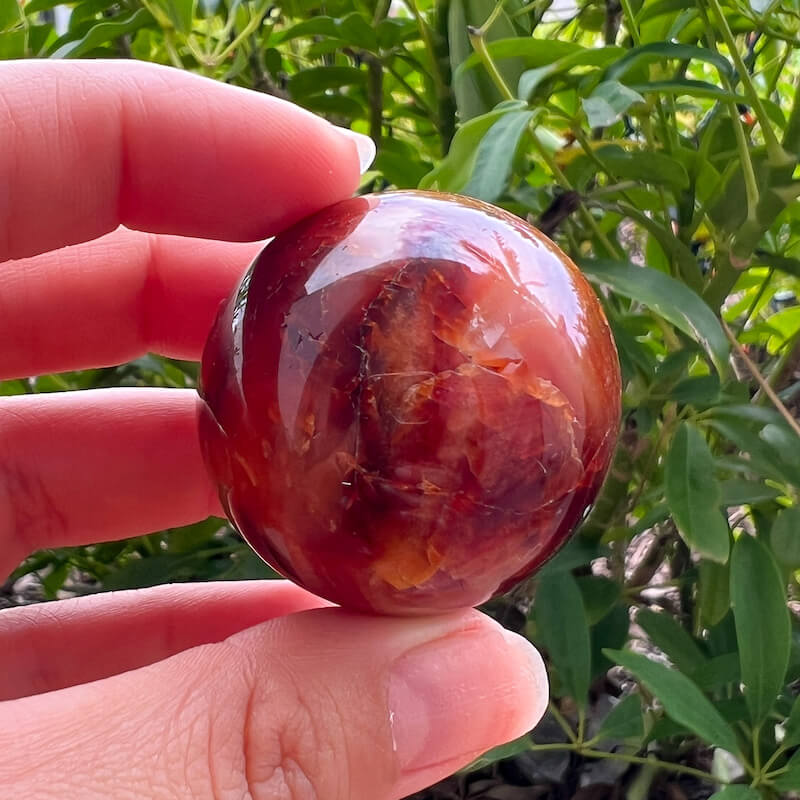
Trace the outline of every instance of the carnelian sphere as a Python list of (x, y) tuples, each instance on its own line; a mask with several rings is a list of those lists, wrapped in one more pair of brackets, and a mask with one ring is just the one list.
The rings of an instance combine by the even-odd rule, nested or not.
[(593, 501), (609, 466), (620, 418), (620, 371), (615, 347), (598, 299), (575, 265), (550, 241), (518, 217), (474, 199), (407, 190), (344, 200), (296, 224), (265, 247), (216, 321), (202, 358), (200, 431), (204, 455), (230, 519), (254, 549), (278, 571), (314, 593), (349, 608), (391, 614), (434, 613), (479, 604), (508, 589), (555, 553)]

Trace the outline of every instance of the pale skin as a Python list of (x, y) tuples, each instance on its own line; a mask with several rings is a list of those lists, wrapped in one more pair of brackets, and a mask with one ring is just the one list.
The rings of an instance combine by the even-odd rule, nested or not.
[[(543, 662), (528, 643), (474, 610), (416, 621), (351, 615), (286, 582), (256, 582), (177, 585), (89, 596), (0, 612), (0, 784), (6, 797), (162, 800), (397, 800), (452, 773), (483, 751), (523, 734), (539, 720), (548, 700)], [(353, 139), (289, 104), (166, 68), (130, 62), (23, 62), (0, 63), (0, 375), (0, 379), (118, 364), (148, 352), (197, 360), (215, 311), (264, 241), (290, 223), (353, 192), (359, 181), (359, 156)], [(195, 522), (222, 513), (202, 463), (196, 432), (197, 395), (189, 390), (115, 389), (0, 399), (0, 573), (7, 576), (25, 555), (38, 549), (112, 540)]]

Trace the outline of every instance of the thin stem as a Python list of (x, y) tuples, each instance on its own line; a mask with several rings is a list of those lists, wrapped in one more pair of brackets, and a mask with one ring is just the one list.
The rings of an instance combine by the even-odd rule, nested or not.
[(787, 45), (779, 58), (773, 59), (763, 66), (760, 72), (765, 72), (768, 67), (772, 65), (775, 61), (779, 61), (780, 64), (768, 86), (766, 92), (767, 96), (771, 95), (776, 89), (781, 75), (786, 66), (789, 58), (793, 51), (793, 48)]
[(753, 768), (756, 779), (762, 774), (760, 740), (761, 727), (760, 724), (754, 726), (752, 735), (753, 749)]
[[(746, 136), (736, 103), (732, 101), (726, 104), (734, 131), (738, 159), (741, 163), (745, 184), (748, 223), (756, 220), (756, 209), (759, 198), (758, 186)], [(746, 81), (753, 89), (750, 75), (739, 53), (734, 39), (723, 13), (716, 0), (709, 0), (709, 5), (717, 4), (713, 11), (720, 16), (723, 35), (739, 72), (739, 77), (744, 86)], [(707, 43), (712, 50), (717, 50), (717, 41), (710, 21), (701, 5), (700, 12), (705, 22)], [(732, 93), (733, 87), (727, 76), (720, 72), (720, 78), (724, 88)], [(759, 123), (763, 125), (759, 116)], [(768, 128), (771, 134), (772, 129)]]
[(783, 745), (780, 745), (768, 760), (764, 764), (761, 770), (762, 774), (766, 776), (769, 772), (770, 769), (776, 760), (784, 753), (787, 748)]
[(423, 43), (431, 61), (431, 67), (432, 77), (436, 91), (437, 97), (441, 99), (449, 94), (449, 90), (444, 81), (440, 69), (435, 46), (433, 41), (431, 28), (418, 9), (416, 4), (416, 0), (405, 0), (405, 4), (411, 12), (417, 23)]
[(764, 294), (774, 274), (774, 268), (770, 267), (764, 280), (761, 284), (754, 298), (750, 304), (745, 315), (742, 323), (739, 329), (740, 334), (744, 331)]
[(570, 724), (562, 714), (554, 702), (550, 701), (548, 706), (548, 710), (573, 744), (577, 744), (577, 738)]
[[(645, 117), (641, 122), (640, 126), (646, 140), (648, 148), (652, 153), (659, 149), (656, 143), (654, 135), (651, 121), (649, 117)], [(665, 192), (663, 187), (659, 184), (657, 188), (662, 207), (664, 220), (665, 225), (670, 226), (671, 222), (671, 217)]]
[(680, 146), (677, 139), (677, 131), (676, 126), (670, 124), (660, 98), (655, 98), (655, 103), (660, 125), (662, 130), (662, 136), (667, 153), (670, 155)]
[(623, 195), (628, 190), (638, 188), (641, 183), (631, 180), (595, 187), (588, 195), (592, 199), (610, 194), (614, 194), (619, 193)]
[[(561, 187), (567, 191), (574, 192), (572, 185), (546, 148), (543, 146), (534, 132), (531, 138), (538, 153)], [(620, 259), (624, 257), (610, 241), (605, 233), (599, 226), (594, 217), (580, 198), (580, 210), (585, 222), (589, 226), (612, 258)]]
[(514, 100), (515, 96), (506, 83), (499, 71), (487, 48), (483, 33), (483, 29), (470, 26), (468, 29), (469, 40), (492, 80), (505, 100)]
[(621, 0), (621, 4), (624, 16), (625, 16), (625, 24), (633, 40), (635, 46), (639, 46), (641, 44), (641, 40), (635, 21), (635, 17), (629, 0)]
[(586, 718), (584, 709), (579, 707), (578, 718), (577, 739), (579, 743), (583, 743), (585, 736), (585, 728)]
[(237, 36), (226, 46), (221, 51), (214, 53), (214, 66), (222, 63), (229, 53), (233, 51), (239, 44), (257, 30), (270, 7), (268, 3), (264, 2)]
[(789, 771), (789, 766), (784, 766), (763, 776), (771, 780), (782, 775)]
[(378, 0), (375, 6), (375, 10), (373, 18), (373, 24), (376, 25), (386, 17), (390, 9), (391, 4), (390, 0)]
[(30, 49), (30, 37), (31, 23), (25, 10), (22, 3), (17, 3), (16, 5), (20, 18), (21, 23), (23, 30), (23, 51), (26, 57), (30, 57), (34, 55)]
[[(434, 117), (434, 110), (427, 102), (408, 82), (396, 69), (389, 64), (386, 64), (386, 69), (405, 89), (421, 109), (425, 111), (430, 117)], [(431, 122), (438, 128), (438, 121), (431, 119)]]
[[(573, 121), (571, 129), (576, 139), (587, 156), (598, 168), (598, 169), (612, 178), (615, 177), (613, 172), (600, 158), (595, 151), (582, 128), (578, 123)], [(624, 188), (619, 190), (623, 198), (634, 206), (634, 202), (626, 192)], [(618, 183), (618, 187), (624, 185)], [(632, 183), (634, 187), (638, 184)]]
[(682, 346), (680, 340), (671, 325), (661, 316), (656, 316), (655, 320), (662, 333), (665, 344), (670, 351), (676, 351), (682, 349)]
[(750, 358), (733, 333), (725, 321), (721, 320), (722, 326), (732, 345), (762, 390), (767, 396), (795, 433), (800, 437), (800, 426), (777, 395), (769, 383), (763, 376), (757, 366)]
[(667, 434), (680, 421), (680, 415), (677, 419), (663, 423), (657, 439), (651, 450), (646, 463), (642, 471), (642, 477), (636, 490), (632, 496), (628, 506), (629, 513), (635, 509), (658, 462), (658, 457)]
[(553, 743), (554, 744), (531, 745), (530, 752), (549, 752), (565, 750), (575, 752), (584, 757), (595, 759), (605, 759), (654, 767), (673, 773), (691, 775), (707, 782), (727, 785), (727, 781), (722, 781), (711, 773), (698, 769), (654, 758), (631, 755), (620, 753), (613, 753), (586, 748), (576, 745)]
[[(749, 220), (756, 220), (756, 210), (759, 199), (759, 192), (749, 147), (737, 106), (734, 102), (729, 102), (728, 107), (734, 130), (739, 158), (742, 166), (747, 202), (747, 216)], [(729, 85), (726, 79), (725, 83)]]
[(499, 0), (496, 3), (494, 8), (487, 19), (479, 28), (479, 34), (484, 37), (491, 27), (503, 11), (505, 3), (505, 0)]
[(775, 364), (771, 367), (770, 372), (766, 377), (767, 382), (773, 389), (779, 384), (780, 380), (786, 369), (787, 365), (794, 360), (798, 346), (800, 345), (800, 331), (796, 331), (784, 344), (782, 350)]
[(173, 65), (174, 66), (180, 69), (184, 69), (184, 65), (175, 45), (175, 38), (173, 29), (169, 28), (164, 30), (164, 40), (165, 48)]
[(690, 226), (689, 235), (693, 236), (700, 224), (705, 221), (706, 225), (710, 230), (714, 230), (713, 224), (708, 213), (709, 205), (716, 201), (719, 196), (720, 189), (724, 187), (737, 168), (738, 164), (736, 159), (731, 159), (727, 166), (715, 183), (708, 196), (708, 200), (696, 207)]
[(736, 67), (741, 83), (760, 125), (771, 163), (778, 165), (787, 163), (787, 156), (780, 144), (770, 124), (768, 116), (757, 92), (737, 46), (734, 36), (718, 0), (707, 0), (717, 19), (721, 33)]

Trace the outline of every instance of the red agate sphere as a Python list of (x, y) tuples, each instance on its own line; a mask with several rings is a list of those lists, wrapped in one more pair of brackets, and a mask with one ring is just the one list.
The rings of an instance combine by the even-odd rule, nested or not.
[(598, 299), (575, 265), (549, 240), (519, 218), (475, 199), (405, 190), (344, 200), (296, 224), (265, 247), (216, 321), (202, 357), (200, 434), (205, 458), (230, 519), (256, 551), (278, 571), (314, 593), (349, 608), (391, 614), (435, 613), (479, 604), (508, 589), (548, 559), (562, 545), (594, 499), (608, 469), (618, 431), (621, 389), (618, 356)]

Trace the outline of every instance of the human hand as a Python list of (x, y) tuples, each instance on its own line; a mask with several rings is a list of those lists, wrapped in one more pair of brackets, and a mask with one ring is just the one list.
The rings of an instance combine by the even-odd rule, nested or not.
[[(389, 800), (409, 794), (455, 771), (481, 752), (527, 731), (542, 715), (548, 696), (542, 662), (529, 644), (473, 610), (431, 619), (383, 619), (349, 614), (283, 581), (170, 586), (98, 595), (0, 612), (0, 689), (0, 782), (4, 796), (47, 798), (248, 798), (252, 800)], [(0, 352), (0, 379), (116, 364), (149, 352), (197, 360), (217, 306), (235, 284), (262, 240), (304, 215), (350, 194), (357, 185), (360, 158), (353, 138), (289, 104), (176, 71), (133, 62), (27, 62), (0, 63)], [(6, 574), (30, 551), (135, 535), (194, 522), (221, 511), (203, 466), (196, 434), (197, 396), (191, 391), (115, 389), (0, 399), (0, 572)]]

